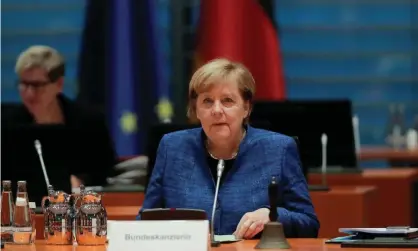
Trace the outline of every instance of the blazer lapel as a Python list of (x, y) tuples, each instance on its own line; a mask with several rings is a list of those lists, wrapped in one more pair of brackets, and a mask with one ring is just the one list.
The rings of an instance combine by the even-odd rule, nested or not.
[[(199, 130), (196, 130), (195, 141), (193, 142), (195, 142), (194, 146), (196, 150), (196, 158), (195, 167), (193, 168), (199, 168), (204, 170), (200, 170), (203, 174), (206, 179), (213, 182), (209, 182), (212, 184), (212, 188), (215, 189), (215, 181), (210, 170), (210, 168), (207, 161), (207, 153), (206, 148), (204, 143), (206, 138), (205, 134), (204, 133), (203, 128), (200, 127)], [(197, 171), (196, 169), (193, 171)]]

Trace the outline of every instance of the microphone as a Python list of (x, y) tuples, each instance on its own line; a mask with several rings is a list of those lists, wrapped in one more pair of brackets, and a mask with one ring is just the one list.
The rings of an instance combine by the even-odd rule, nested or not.
[(321, 136), (322, 154), (322, 168), (321, 172), (322, 176), (322, 185), (325, 186), (327, 185), (326, 179), (327, 163), (327, 144), (328, 138), (326, 134), (324, 132)]
[(43, 157), (42, 153), (42, 149), (41, 144), (39, 140), (35, 140), (34, 143), (35, 148), (37, 152), (41, 165), (42, 170), (44, 175), (44, 177), (47, 187), (47, 188), (49, 192), (50, 184), (47, 172), (45, 166)]
[(217, 202), (218, 193), (219, 189), (220, 181), (222, 174), (224, 170), (225, 164), (224, 160), (220, 159), (218, 162), (217, 169), (217, 181), (215, 191), (214, 201), (213, 206), (211, 220), (211, 247), (216, 247), (220, 246), (220, 242), (219, 241), (215, 241), (214, 227), (215, 213)]
[(357, 115), (354, 115), (353, 118), (353, 126), (354, 132), (355, 148), (357, 156), (358, 157), (360, 153), (361, 143), (360, 145), (360, 140), (359, 123), (359, 119)]

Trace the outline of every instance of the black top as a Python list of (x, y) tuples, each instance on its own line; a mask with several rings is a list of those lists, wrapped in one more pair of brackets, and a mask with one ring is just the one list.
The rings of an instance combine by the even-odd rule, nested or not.
[[(214, 159), (209, 153), (207, 150), (206, 145), (207, 136), (206, 135), (202, 129), (202, 143), (204, 147), (204, 149), (206, 149), (207, 162), (213, 177), (215, 183), (216, 185), (217, 177), (217, 171), (218, 159)], [(235, 159), (234, 157), (234, 159), (226, 160), (224, 160), (225, 163), (224, 170), (221, 177), (220, 184), (221, 185), (225, 179), (225, 178), (230, 170), (232, 169)]]
[(41, 198), (47, 194), (46, 184), (38, 155), (34, 146), (34, 142), (37, 138), (41, 143), (43, 157), (49, 180), (56, 190), (62, 190), (71, 193), (70, 175), (74, 175), (82, 179), (86, 186), (101, 186), (106, 185), (106, 178), (113, 175), (113, 167), (117, 161), (116, 154), (113, 147), (113, 142), (109, 136), (104, 116), (97, 112), (81, 106), (62, 95), (58, 96), (66, 124), (36, 124), (32, 116), (23, 104), (8, 106), (2, 103), (2, 138), (1, 143), (2, 163), (1, 174), (2, 180), (11, 179), (15, 195), (17, 180), (27, 180), (29, 199), (40, 205)]
[[(207, 158), (208, 164), (210, 168), (213, 178), (216, 185), (217, 177), (217, 170), (218, 160), (213, 158), (208, 154), (207, 153)], [(225, 165), (224, 170), (221, 177), (220, 184), (221, 186), (228, 172), (232, 169), (235, 159), (231, 159), (229, 160), (225, 160)]]

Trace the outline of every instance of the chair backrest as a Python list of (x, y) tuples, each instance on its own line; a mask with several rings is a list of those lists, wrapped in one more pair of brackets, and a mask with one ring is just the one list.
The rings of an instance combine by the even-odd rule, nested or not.
[(321, 136), (326, 133), (328, 139), (327, 148), (327, 165), (357, 170), (357, 156), (355, 150), (355, 143), (353, 130), (351, 101), (335, 99), (327, 100), (305, 100), (264, 101), (259, 101), (255, 102), (251, 114), (251, 121), (256, 121), (269, 122), (271, 131), (291, 136), (298, 136), (300, 143), (300, 151), (302, 158), (302, 163), (308, 168), (319, 168), (323, 165), (322, 154)]
[(147, 209), (141, 212), (141, 220), (208, 220), (207, 215), (205, 211), (203, 210), (198, 209), (176, 208), (158, 208), (154, 209)]

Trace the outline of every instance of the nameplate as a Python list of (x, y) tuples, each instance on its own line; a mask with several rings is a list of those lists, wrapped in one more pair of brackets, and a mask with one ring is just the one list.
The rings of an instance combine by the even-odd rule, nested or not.
[(207, 251), (208, 247), (209, 227), (209, 223), (207, 220), (201, 221), (112, 221), (111, 228), (108, 228), (108, 236), (109, 242), (108, 247), (108, 251), (139, 251), (171, 250), (194, 251)]

